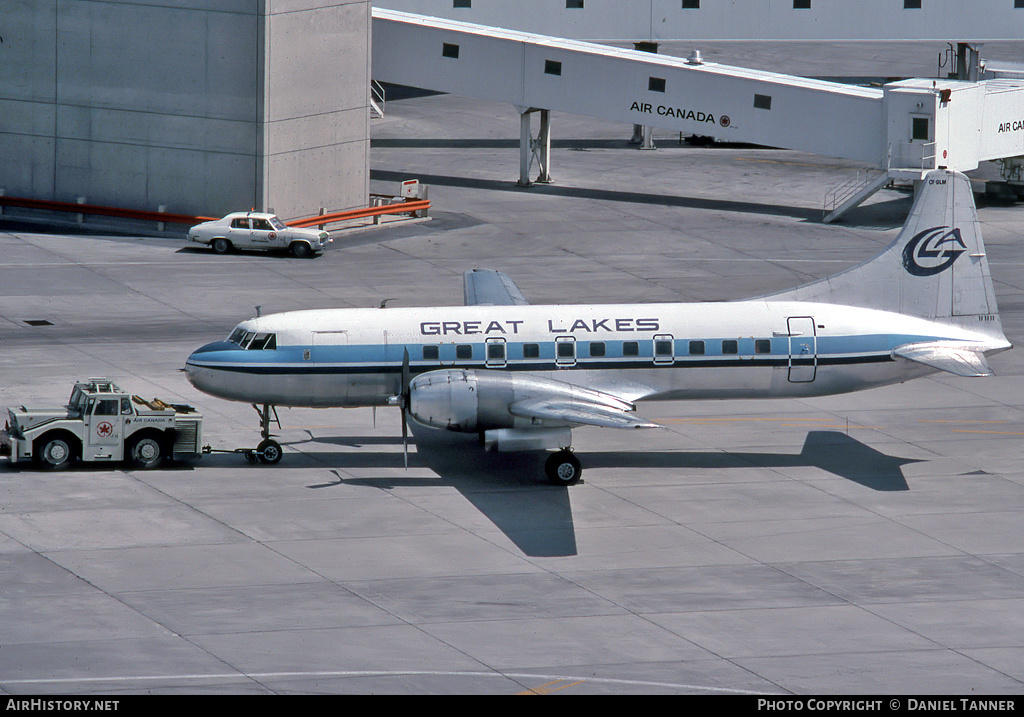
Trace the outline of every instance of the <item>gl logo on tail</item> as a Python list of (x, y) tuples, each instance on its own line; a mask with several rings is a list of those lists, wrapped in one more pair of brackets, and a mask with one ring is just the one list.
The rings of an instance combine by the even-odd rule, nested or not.
[(941, 226), (924, 230), (915, 235), (907, 244), (903, 251), (903, 265), (907, 272), (915, 276), (931, 276), (950, 268), (959, 256), (966, 251), (966, 246), (962, 239), (959, 228)]

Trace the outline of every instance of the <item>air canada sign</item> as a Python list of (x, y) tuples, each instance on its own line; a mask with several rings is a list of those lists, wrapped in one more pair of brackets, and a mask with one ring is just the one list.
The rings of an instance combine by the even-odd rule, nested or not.
[(630, 107), (630, 111), (638, 112), (699, 122), (716, 123), (716, 119), (713, 113), (664, 105), (655, 106), (650, 103), (643, 103), (634, 101)]

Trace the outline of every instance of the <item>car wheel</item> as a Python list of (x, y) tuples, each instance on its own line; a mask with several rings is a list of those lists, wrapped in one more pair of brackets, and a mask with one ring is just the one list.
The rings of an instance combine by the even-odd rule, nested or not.
[(293, 256), (297, 258), (305, 258), (311, 256), (312, 252), (312, 248), (309, 244), (302, 242), (293, 242), (290, 247), (290, 250)]
[(232, 246), (230, 241), (225, 238), (215, 238), (211, 244), (213, 251), (218, 254), (225, 254), (229, 252)]

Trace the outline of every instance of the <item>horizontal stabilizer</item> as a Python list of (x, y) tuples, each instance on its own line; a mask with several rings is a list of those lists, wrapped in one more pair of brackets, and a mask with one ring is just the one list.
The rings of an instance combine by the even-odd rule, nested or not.
[(655, 428), (659, 426), (621, 408), (562, 397), (541, 397), (515, 402), (509, 406), (509, 412), (518, 417), (533, 418), (577, 424), (614, 428)]
[(990, 376), (993, 372), (987, 361), (983, 351), (993, 347), (967, 346), (963, 344), (947, 342), (930, 342), (904, 345), (893, 350), (893, 355), (914, 361), (959, 376), (969, 377)]
[(524, 305), (528, 304), (521, 291), (511, 278), (505, 273), (489, 269), (474, 269), (464, 272), (464, 302), (466, 306), (477, 305)]

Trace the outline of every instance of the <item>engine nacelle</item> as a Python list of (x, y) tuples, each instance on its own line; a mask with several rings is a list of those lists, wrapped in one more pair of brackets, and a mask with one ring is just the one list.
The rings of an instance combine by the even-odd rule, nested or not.
[(579, 424), (560, 418), (540, 418), (528, 411), (516, 411), (521, 415), (514, 415), (510, 409), (514, 404), (525, 405), (533, 399), (562, 401), (566, 405), (574, 404), (611, 406), (619, 410), (631, 410), (631, 405), (606, 394), (562, 381), (531, 374), (518, 374), (506, 371), (454, 369), (440, 369), (419, 375), (410, 382), (409, 412), (418, 422), (434, 427), (463, 432), (480, 432), (496, 429), (530, 429), (568, 427)]
[(451, 369), (431, 371), (416, 377), (410, 382), (410, 398), (409, 413), (419, 422), (433, 427), (463, 432), (475, 432), (492, 428), (514, 427), (516, 420), (506, 409), (514, 397), (514, 377), (508, 372), (480, 373), (468, 370)]

